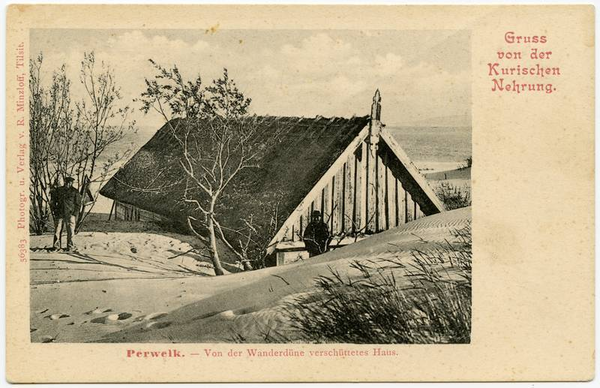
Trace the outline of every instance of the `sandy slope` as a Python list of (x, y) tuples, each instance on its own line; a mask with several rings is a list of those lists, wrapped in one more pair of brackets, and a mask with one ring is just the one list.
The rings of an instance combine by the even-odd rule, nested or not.
[(460, 168), (452, 170), (427, 173), (426, 172), (425, 177), (429, 180), (471, 180), (471, 167), (467, 168)]
[[(470, 207), (422, 219), (302, 263), (256, 271), (255, 279), (248, 281), (235, 281), (239, 274), (229, 276), (231, 287), (212, 296), (184, 306), (159, 319), (160, 325), (143, 322), (104, 337), (101, 342), (230, 342), (242, 337), (246, 342), (264, 342), (266, 338), (282, 335), (293, 340), (294, 335), (284, 314), (285, 303), (293, 300), (296, 296), (313, 290), (315, 277), (329, 273), (334, 268), (344, 275), (357, 276), (359, 272), (349, 267), (350, 263), (355, 260), (364, 262), (393, 257), (403, 260), (411, 260), (411, 250), (435, 248), (435, 243), (450, 237), (451, 230), (465, 225), (470, 219)], [(408, 280), (399, 275), (400, 282)]]
[[(104, 232), (81, 232), (75, 238), (80, 253), (50, 253), (40, 248), (52, 246), (52, 235), (31, 236), (30, 278), (31, 288), (31, 341), (82, 342), (97, 339), (108, 333), (119, 330), (143, 315), (172, 310), (228, 287), (227, 282), (213, 277), (208, 260), (193, 253), (181, 254), (190, 250), (198, 242), (188, 236), (173, 234)], [(239, 271), (237, 267), (224, 263), (225, 268), (232, 272)]]
[[(351, 276), (358, 273), (348, 266), (354, 260), (365, 261), (391, 256), (409, 260), (413, 249), (425, 249), (448, 237), (451, 229), (465, 224), (470, 218), (471, 209), (467, 208), (421, 219), (302, 263), (256, 271), (234, 273), (220, 277), (211, 276), (212, 271), (189, 254), (170, 259), (174, 255), (190, 250), (192, 239), (187, 236), (149, 233), (87, 232), (78, 234), (77, 241), (81, 254), (61, 254), (36, 251), (31, 254), (31, 332), (33, 342), (216, 342), (231, 341), (240, 336), (251, 342), (264, 342), (267, 333), (289, 333), (289, 325), (283, 313), (285, 302), (293, 300), (295, 295), (312, 291), (315, 277), (329, 273), (331, 267)], [(34, 236), (31, 248), (50, 246), (51, 236)], [(228, 265), (230, 272), (237, 270), (236, 266)]]

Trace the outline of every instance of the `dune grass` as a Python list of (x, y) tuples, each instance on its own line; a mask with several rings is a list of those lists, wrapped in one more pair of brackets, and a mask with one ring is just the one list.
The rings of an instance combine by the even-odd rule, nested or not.
[[(351, 265), (362, 274), (357, 278), (344, 277), (332, 269), (330, 274), (316, 279), (317, 291), (294, 302), (288, 309), (289, 317), (303, 342), (322, 343), (416, 344), (441, 343), (470, 343), (471, 321), (471, 261), (472, 257), (471, 230), (469, 226), (453, 231), (452, 241), (447, 241), (428, 251), (413, 251), (411, 263), (397, 259), (385, 259), (387, 268), (367, 265), (356, 261)], [(401, 286), (390, 267), (404, 269), (409, 279), (410, 286)]]
[(471, 206), (472, 202), (470, 188), (458, 186), (451, 183), (443, 182), (437, 186), (436, 190), (436, 194), (440, 200), (444, 203), (446, 210), (452, 210), (469, 206)]

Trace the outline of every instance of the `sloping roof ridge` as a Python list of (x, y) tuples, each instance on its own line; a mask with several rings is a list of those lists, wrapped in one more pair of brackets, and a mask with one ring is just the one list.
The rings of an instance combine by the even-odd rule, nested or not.
[(358, 119), (365, 119), (369, 118), (369, 115), (358, 115), (354, 114), (350, 117), (336, 116), (331, 116), (329, 117), (321, 115), (315, 115), (314, 117), (304, 116), (288, 116), (266, 115), (260, 115), (246, 116), (249, 117), (254, 117), (266, 119), (270, 118), (277, 120), (287, 120), (294, 121), (294, 120), (299, 122), (303, 120), (308, 120), (316, 122), (323, 121), (333, 122), (337, 120), (341, 120), (350, 121)]
[[(260, 121), (267, 120), (284, 121), (286, 120), (299, 122), (303, 120), (309, 120), (318, 122), (324, 120), (332, 123), (336, 121), (342, 121), (340, 120), (350, 121), (358, 119), (365, 119), (369, 118), (369, 115), (358, 115), (354, 114), (350, 117), (336, 116), (331, 116), (329, 117), (321, 115), (315, 115), (314, 117), (300, 116), (281, 116), (268, 114), (264, 115), (253, 114), (241, 117), (242, 120), (250, 120), (254, 119)], [(175, 117), (166, 122), (160, 127), (161, 129), (170, 124), (179, 121), (187, 120), (182, 117)], [(212, 121), (218, 118), (214, 117), (211, 118), (207, 117), (205, 118), (198, 118), (197, 121)]]

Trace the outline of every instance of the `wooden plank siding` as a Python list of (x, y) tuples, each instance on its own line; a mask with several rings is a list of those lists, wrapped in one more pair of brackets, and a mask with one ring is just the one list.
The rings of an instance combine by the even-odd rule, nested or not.
[(414, 220), (414, 201), (411, 195), (407, 190), (406, 195), (406, 209), (407, 217), (406, 222), (409, 222)]
[(361, 193), (361, 183), (362, 179), (361, 168), (362, 146), (353, 155), (354, 162), (353, 179), (353, 194), (354, 192), (353, 201), (353, 216), (352, 214), (353, 229), (352, 234), (356, 233), (360, 231), (360, 227)]
[(386, 188), (386, 183), (385, 148), (380, 145), (377, 154), (377, 181), (376, 179), (377, 195), (376, 199), (377, 205), (377, 227), (376, 231), (380, 232), (388, 229), (387, 217)]
[(316, 210), (320, 211), (324, 222), (328, 225), (332, 236), (351, 235), (380, 232), (425, 216), (420, 206), (406, 188), (407, 184), (403, 182), (403, 174), (398, 168), (398, 164), (392, 151), (384, 143), (380, 143), (376, 152), (372, 153), (373, 148), (364, 141), (353, 153), (349, 154), (338, 170), (334, 172), (326, 184), (302, 210), (296, 211), (297, 215), (285, 235), (285, 239), (293, 241), (301, 241), (304, 230), (310, 221), (312, 212)]
[(335, 186), (335, 191), (334, 202), (332, 206), (334, 218), (333, 219), (333, 225), (331, 229), (333, 235), (338, 235), (342, 233), (342, 225), (344, 201), (344, 182), (345, 178), (344, 173), (344, 169), (343, 167), (336, 173)]
[(282, 241), (293, 241), (293, 237), (292, 228), (289, 226), (285, 226), (285, 233), (282, 239)]
[[(423, 193), (418, 191), (418, 183), (397, 156), (397, 150), (393, 150), (382, 138), (377, 145), (367, 143), (367, 137), (363, 137), (361, 143), (355, 143), (352, 149), (345, 152), (326, 173), (311, 193), (296, 210), (293, 216), (286, 221), (294, 230), (293, 240), (301, 240), (304, 229), (310, 220), (311, 213), (316, 209), (322, 213), (323, 221), (328, 225), (332, 237), (351, 236), (380, 232), (437, 212), (429, 202), (422, 202)], [(292, 233), (288, 230), (284, 238), (292, 237)], [(425, 212), (421, 203), (425, 205)]]
[(417, 219), (418, 209), (418, 205), (413, 199), (413, 220), (415, 220)]
[(359, 199), (360, 206), (359, 207), (359, 230), (362, 234), (366, 231), (367, 225), (367, 219), (368, 215), (367, 210), (368, 203), (367, 194), (367, 187), (368, 183), (367, 178), (367, 168), (368, 150), (367, 152), (368, 145), (363, 142), (360, 148), (360, 158), (359, 165), (357, 168), (359, 175), (360, 185), (358, 186), (360, 189), (357, 195)]
[(312, 211), (318, 211), (322, 213), (323, 213), (323, 209), (322, 208), (323, 204), (322, 195), (322, 190), (317, 196), (312, 204)]
[(304, 232), (308, 224), (310, 223), (311, 219), (311, 209), (313, 205), (314, 202), (312, 202), (303, 210), (302, 214), (303, 220), (303, 226), (301, 235), (303, 236), (304, 234)]
[(355, 159), (354, 155), (348, 156), (348, 160), (345, 166), (345, 183), (344, 190), (343, 223), (343, 230), (347, 233), (353, 233), (353, 218), (355, 202), (354, 178)]
[(322, 218), (324, 222), (328, 223), (329, 226), (330, 224), (331, 212), (331, 183), (329, 182), (323, 189), (322, 194), (323, 192), (323, 205)]
[(336, 174), (332, 178), (330, 183), (330, 187), (329, 202), (330, 202), (329, 209), (330, 210), (329, 215), (329, 219), (327, 222), (329, 226), (331, 234), (333, 234), (335, 230), (335, 225), (334, 225), (336, 209), (337, 208), (336, 199), (336, 186), (338, 183), (337, 171)]
[(396, 180), (391, 169), (389, 167), (389, 154), (386, 154), (386, 178), (385, 203), (387, 206), (387, 216), (388, 229), (398, 226), (397, 216), (396, 185)]
[(301, 219), (300, 214), (297, 214), (292, 223), (293, 233), (293, 241), (298, 241), (302, 240), (301, 235), (302, 237), (301, 230)]
[(401, 199), (401, 212), (402, 218), (401, 223), (403, 224), (407, 222), (408, 222), (408, 218), (407, 197), (407, 192), (405, 187), (403, 183), (398, 179), (399, 184), (402, 189), (400, 191), (399, 196)]
[(422, 210), (421, 212), (420, 205), (417, 203), (415, 203), (415, 211), (416, 209), (415, 215), (415, 219), (419, 219), (423, 217), (424, 216)]
[(396, 198), (397, 225), (401, 225), (406, 222), (405, 207), (405, 191), (401, 181), (395, 176)]
[(376, 196), (377, 192), (377, 158), (376, 151), (372, 145), (367, 145), (367, 169), (366, 173), (367, 193), (366, 222), (367, 224), (366, 233), (372, 233), (376, 232), (377, 226), (377, 200)]
[(155, 213), (144, 210), (128, 204), (117, 201), (113, 201), (113, 206), (114, 214), (111, 214), (111, 218), (115, 221), (133, 221), (137, 222), (160, 221), (165, 219), (163, 217)]

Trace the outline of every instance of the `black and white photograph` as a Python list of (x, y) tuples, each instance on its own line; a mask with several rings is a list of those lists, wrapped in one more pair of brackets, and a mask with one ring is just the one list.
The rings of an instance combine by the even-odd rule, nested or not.
[(216, 25), (208, 29), (32, 29), (29, 33), (29, 174), (30, 336), (32, 343), (124, 343), (467, 344), (471, 342), (472, 293), (471, 184), (472, 154), (471, 141), (471, 32), (467, 30), (317, 30), (283, 29), (231, 30)]

